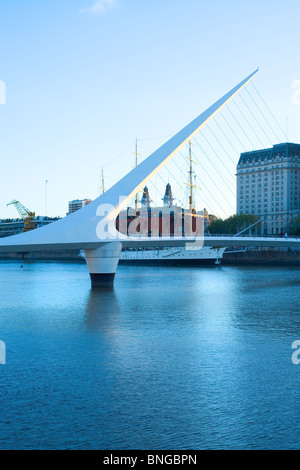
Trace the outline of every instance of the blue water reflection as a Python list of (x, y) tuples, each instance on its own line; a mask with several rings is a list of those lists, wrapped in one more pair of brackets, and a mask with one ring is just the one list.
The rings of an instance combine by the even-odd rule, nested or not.
[(291, 343), (300, 337), (299, 300), (300, 268), (177, 268), (119, 267), (114, 291), (91, 291), (86, 265), (67, 263), (28, 263), (21, 269), (18, 262), (0, 262), (0, 339), (6, 342), (7, 365), (0, 365), (0, 388), (1, 408), (0, 449), (211, 449), (300, 448), (300, 400), (298, 392), (300, 384), (300, 367), (291, 363)]

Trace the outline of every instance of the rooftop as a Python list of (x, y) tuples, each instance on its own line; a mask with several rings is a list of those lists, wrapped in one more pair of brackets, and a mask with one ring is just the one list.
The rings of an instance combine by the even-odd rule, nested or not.
[(280, 157), (289, 157), (287, 156), (293, 157), (295, 156), (300, 158), (300, 144), (290, 143), (284, 143), (276, 144), (271, 148), (257, 150), (241, 153), (238, 165), (262, 161), (270, 161), (275, 158), (279, 156)]

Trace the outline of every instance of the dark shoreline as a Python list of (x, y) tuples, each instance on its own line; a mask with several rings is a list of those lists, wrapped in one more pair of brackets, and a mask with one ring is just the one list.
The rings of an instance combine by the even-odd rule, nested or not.
[(232, 252), (224, 253), (223, 258), (221, 264), (224, 266), (257, 265), (270, 266), (300, 266), (300, 250), (294, 250), (260, 249), (252, 250), (246, 250), (242, 252)]
[[(224, 253), (221, 263), (222, 266), (259, 265), (268, 266), (300, 266), (300, 250), (289, 250), (267, 249), (249, 249), (244, 251), (229, 251)], [(62, 251), (44, 251), (28, 253), (9, 253), (0, 255), (0, 261), (47, 261), (72, 262), (85, 263), (85, 260), (80, 256), (78, 250), (66, 250)]]
[(79, 250), (65, 250), (61, 251), (42, 251), (26, 253), (2, 253), (0, 256), (0, 261), (9, 261), (7, 260), (16, 261), (53, 261), (70, 262), (74, 262), (85, 263), (85, 259), (79, 256)]

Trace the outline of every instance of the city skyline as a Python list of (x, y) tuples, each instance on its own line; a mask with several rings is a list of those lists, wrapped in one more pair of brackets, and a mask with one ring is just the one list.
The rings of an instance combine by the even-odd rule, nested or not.
[[(1, 159), (4, 178), (0, 191), (0, 218), (17, 217), (14, 208), (5, 207), (10, 200), (17, 199), (39, 215), (45, 215), (46, 208), (49, 216), (66, 216), (68, 201), (74, 199), (95, 198), (101, 193), (101, 168), (104, 167), (106, 186), (110, 187), (135, 165), (134, 145), (137, 137), (141, 161), (243, 77), (259, 66), (260, 71), (254, 83), (284, 131), (287, 122), (288, 142), (300, 143), (298, 93), (300, 72), (294, 59), (297, 52), (296, 32), (297, 2), (243, 2), (243, 6), (236, 2), (170, 2), (146, 4), (134, 1), (97, 2), (78, 0), (71, 2), (40, 2), (32, 1), (1, 5), (0, 10), (3, 21), (0, 55), (1, 59), (0, 78), (6, 86), (6, 101), (0, 107)], [(232, 214), (233, 196), (228, 189), (235, 188), (231, 179), (223, 193), (232, 204), (216, 215), (224, 216)], [(207, 190), (200, 184), (202, 193), (197, 196), (200, 209), (211, 201), (206, 191), (212, 190), (210, 181), (205, 180)], [(176, 177), (181, 186), (183, 181), (175, 167)], [(215, 166), (219, 165), (215, 155), (211, 154)], [(162, 181), (156, 181), (155, 185), (164, 189)], [(233, 165), (228, 169), (233, 177), (235, 170)], [(235, 165), (239, 162), (236, 154), (232, 156)], [(168, 183), (168, 173), (164, 175), (164, 184)], [(252, 33), (260, 30), (259, 38)], [(186, 172), (181, 159), (180, 168)], [(237, 146), (237, 153), (245, 150)]]

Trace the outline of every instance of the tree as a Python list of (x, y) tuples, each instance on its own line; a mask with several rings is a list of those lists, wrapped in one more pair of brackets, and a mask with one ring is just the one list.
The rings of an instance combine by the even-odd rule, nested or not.
[[(238, 233), (257, 222), (258, 222), (259, 218), (258, 216), (251, 214), (242, 214), (238, 215), (233, 215), (225, 219), (218, 218), (212, 221), (208, 228), (209, 232), (213, 234), (231, 234), (233, 235)], [(260, 223), (255, 226), (259, 229)], [(251, 229), (249, 229), (249, 230), (251, 234)]]
[(297, 218), (292, 219), (288, 225), (288, 233), (291, 235), (300, 235), (300, 217), (295, 217)]

